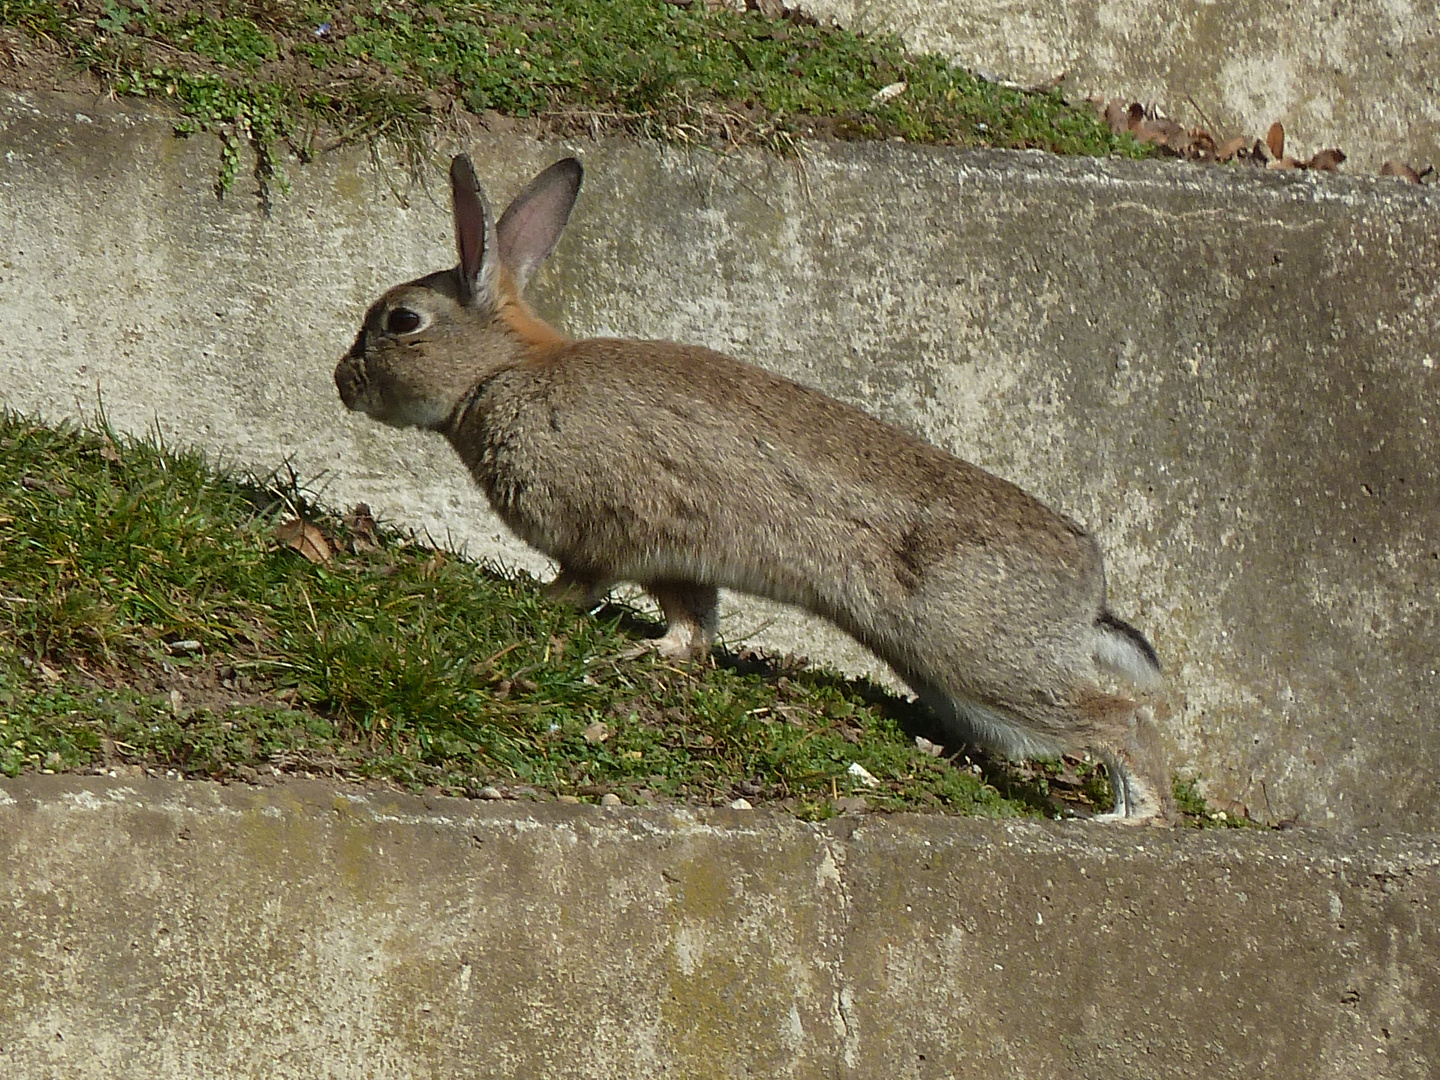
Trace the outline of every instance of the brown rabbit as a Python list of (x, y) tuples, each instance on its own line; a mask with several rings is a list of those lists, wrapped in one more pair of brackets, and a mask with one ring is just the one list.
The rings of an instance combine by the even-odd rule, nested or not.
[(699, 346), (615, 339), (571, 340), (539, 319), (522, 299), (527, 280), (554, 248), (577, 197), (583, 169), (575, 159), (560, 160), (534, 178), (496, 223), (467, 156), (452, 161), (451, 182), (459, 265), (393, 288), (373, 305), (334, 378), (344, 405), (393, 426), (429, 428), (445, 435), (510, 529), (561, 565), (552, 591), (588, 606), (621, 580), (639, 583), (657, 599), (669, 627), (657, 646), (670, 655), (707, 655), (716, 631), (717, 589), (728, 588), (792, 604), (830, 620), (889, 663), (931, 709), (948, 737), (1021, 757), (1089, 747), (1110, 761), (1117, 799), (1111, 818), (1137, 823), (1168, 813), (1168, 780), (1149, 708), (1100, 687), (1096, 664), (1144, 685), (1159, 681), (1159, 661), (1143, 635), (1108, 612), (1101, 554), (1084, 530), (1015, 486), (816, 390)]

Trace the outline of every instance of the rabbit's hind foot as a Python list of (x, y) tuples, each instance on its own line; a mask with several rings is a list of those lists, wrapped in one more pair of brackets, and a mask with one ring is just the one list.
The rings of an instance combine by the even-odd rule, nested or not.
[(1152, 784), (1129, 770), (1117, 761), (1113, 760), (1108, 764), (1116, 801), (1112, 810), (1094, 816), (1091, 821), (1129, 825), (1166, 824), (1169, 818), (1166, 802)]
[(645, 587), (658, 602), (667, 625), (666, 633), (659, 638), (646, 642), (644, 646), (655, 649), (663, 658), (685, 661), (701, 661), (708, 657), (718, 629), (718, 590), (714, 587), (686, 581), (648, 582)]
[(1115, 796), (1115, 803), (1112, 811), (1094, 816), (1094, 821), (1132, 825), (1163, 825), (1175, 823), (1175, 812), (1168, 788), (1168, 773), (1165, 756), (1151, 706), (1132, 703), (1128, 730), (1121, 745), (1097, 746), (1106, 762)]

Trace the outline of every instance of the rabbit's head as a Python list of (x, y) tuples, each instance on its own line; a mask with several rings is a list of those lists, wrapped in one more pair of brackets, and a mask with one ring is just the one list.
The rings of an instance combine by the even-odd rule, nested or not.
[(522, 299), (525, 284), (559, 239), (579, 190), (583, 170), (574, 158), (563, 159), (543, 171), (516, 197), (497, 224), (467, 155), (454, 158), (450, 172), (458, 265), (392, 288), (370, 307), (353, 345), (336, 367), (335, 382), (344, 406), (396, 427), (444, 428), (460, 409), (475, 386), (492, 373), (525, 359), (537, 348), (566, 340), (532, 314)]

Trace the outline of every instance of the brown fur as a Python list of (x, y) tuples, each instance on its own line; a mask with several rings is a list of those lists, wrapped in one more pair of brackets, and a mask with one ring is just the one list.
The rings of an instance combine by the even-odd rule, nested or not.
[(512, 275), (502, 267), (498, 290), (501, 300), (498, 317), (505, 329), (528, 353), (530, 362), (542, 362), (545, 356), (562, 348), (572, 340), (540, 319), (524, 301), (515, 285)]
[(536, 178), (495, 225), (467, 163), (459, 158), (452, 172), (461, 266), (394, 288), (371, 307), (356, 345), (336, 369), (336, 382), (345, 404), (391, 424), (424, 426), (445, 434), (507, 526), (562, 567), (552, 591), (580, 604), (594, 602), (616, 581), (636, 581), (657, 597), (670, 627), (659, 647), (675, 655), (704, 655), (714, 638), (717, 588), (729, 588), (793, 604), (829, 619), (890, 663), (937, 715), (952, 737), (1021, 755), (1089, 746), (1115, 763), (1124, 820), (1143, 820), (1165, 811), (1168, 781), (1137, 701), (1106, 692), (1096, 680), (1097, 659), (1138, 678), (1159, 674), (1144, 638), (1107, 613), (1101, 555), (1084, 529), (1006, 481), (815, 390), (708, 349), (671, 343), (607, 339), (572, 341), (537, 318), (522, 299), (527, 277), (554, 246), (579, 188), (579, 164), (562, 161)]

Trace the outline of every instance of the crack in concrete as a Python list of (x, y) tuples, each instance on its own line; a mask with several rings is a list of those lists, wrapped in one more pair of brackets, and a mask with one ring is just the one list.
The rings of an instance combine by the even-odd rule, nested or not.
[(817, 886), (831, 885), (836, 891), (840, 915), (837, 939), (832, 959), (835, 988), (832, 998), (832, 1024), (840, 1042), (839, 1054), (834, 1073), (838, 1079), (847, 1076), (857, 1065), (860, 1034), (854, 1012), (854, 990), (846, 979), (848, 951), (851, 938), (853, 903), (851, 887), (846, 874), (847, 856), (857, 828), (848, 828), (841, 836), (832, 827), (817, 830), (825, 858), (817, 869)]

